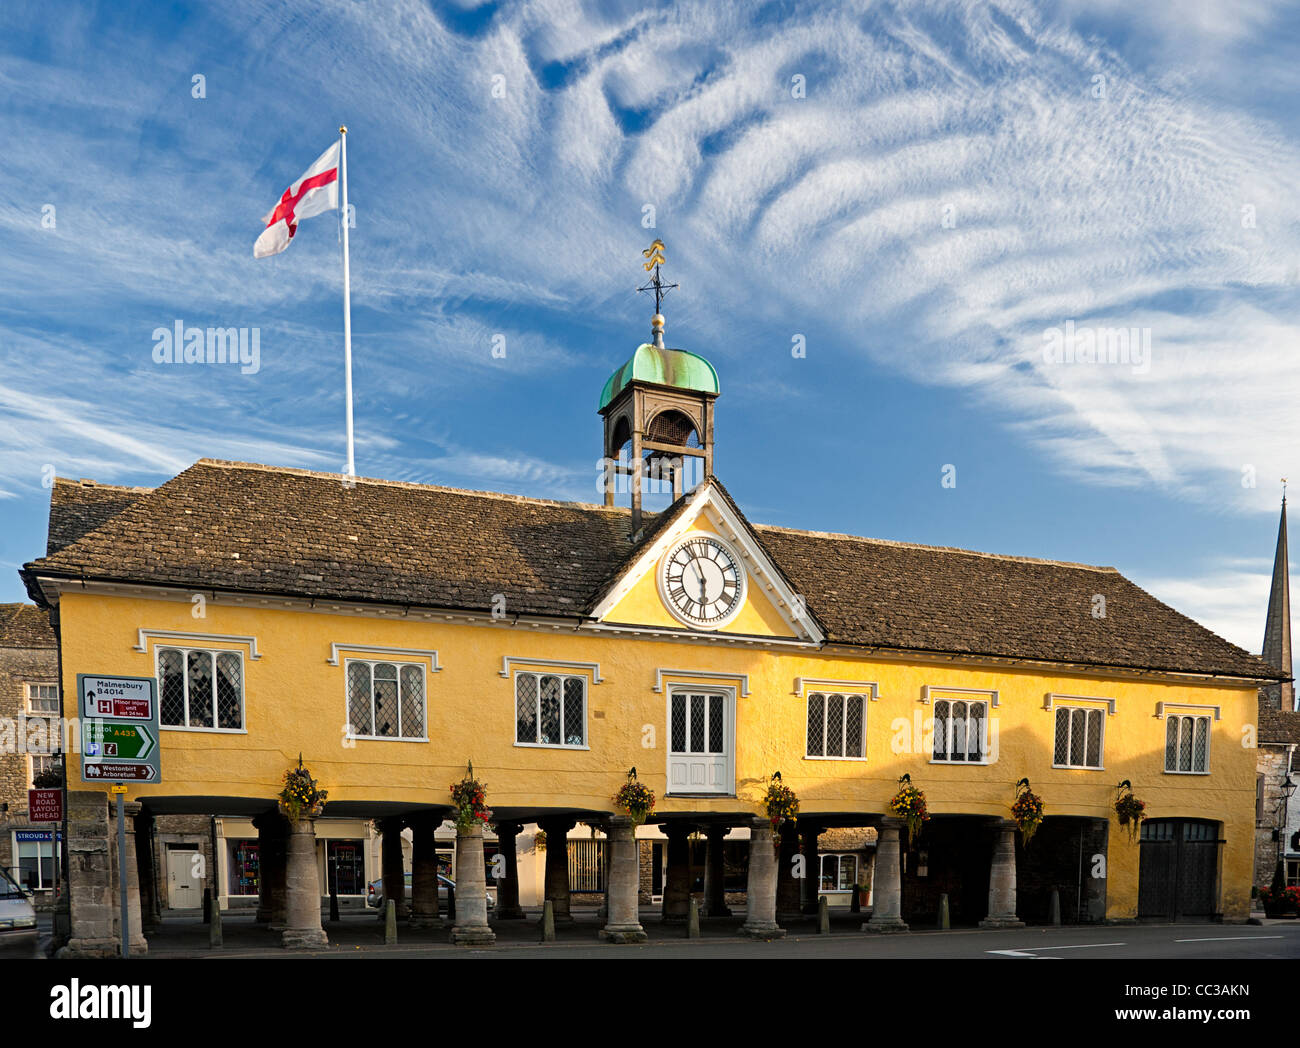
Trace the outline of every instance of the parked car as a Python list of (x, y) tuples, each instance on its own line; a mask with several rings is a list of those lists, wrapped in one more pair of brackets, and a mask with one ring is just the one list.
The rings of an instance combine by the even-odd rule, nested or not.
[(36, 912), (29, 895), (4, 869), (0, 867), (0, 947), (34, 949), (38, 937)]
[[(382, 878), (371, 881), (367, 886), (366, 905), (372, 908), (382, 908), (385, 903)], [(442, 874), (438, 874), (439, 911), (445, 913), (448, 903), (448, 888), (455, 890), (455, 881)], [(405, 875), (405, 901), (409, 906), (412, 896), (412, 874), (408, 871)], [(485, 892), (488, 910), (493, 909), (495, 904), (494, 894), (490, 889)]]

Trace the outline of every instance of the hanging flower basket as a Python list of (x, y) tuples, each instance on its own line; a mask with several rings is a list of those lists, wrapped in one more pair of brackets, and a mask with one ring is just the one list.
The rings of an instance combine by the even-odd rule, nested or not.
[(783, 823), (787, 822), (796, 823), (799, 810), (799, 801), (795, 792), (781, 781), (779, 771), (771, 777), (764, 799), (764, 809), (772, 827), (775, 845), (779, 848), (780, 842), (780, 833)]
[(1148, 817), (1144, 815), (1145, 803), (1136, 797), (1130, 792), (1125, 792), (1115, 802), (1114, 807), (1119, 825), (1126, 828), (1130, 841), (1136, 843), (1140, 834), (1141, 824)]
[(656, 798), (655, 793), (637, 780), (635, 769), (628, 772), (627, 780), (613, 797), (614, 803), (630, 817), (634, 826), (642, 825), (655, 808)]
[(1044, 818), (1045, 811), (1042, 799), (1031, 790), (1027, 780), (1023, 780), (1017, 786), (1017, 797), (1012, 807), (1012, 816), (1022, 834), (1023, 842), (1027, 846), (1037, 831)]
[(327, 796), (327, 791), (320, 789), (318, 783), (300, 761), (298, 766), (285, 773), (283, 787), (278, 797), (278, 810), (293, 823), (297, 823), (303, 818), (317, 818), (322, 814)]
[(907, 780), (899, 779), (901, 790), (890, 800), (889, 807), (892, 813), (905, 821), (908, 829), (908, 842), (910, 847), (920, 833), (923, 823), (931, 818), (928, 813), (924, 792)]
[(472, 761), (467, 767), (467, 775), (459, 782), (452, 784), (449, 788), (453, 804), (456, 808), (455, 821), (458, 832), (464, 833), (476, 825), (485, 826), (491, 821), (492, 813), (486, 804), (485, 785), (473, 777)]

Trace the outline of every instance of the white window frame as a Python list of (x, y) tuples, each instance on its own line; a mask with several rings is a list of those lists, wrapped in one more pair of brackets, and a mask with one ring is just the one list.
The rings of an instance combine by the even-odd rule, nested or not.
[[(18, 830), (11, 831), (11, 864), (8, 872), (17, 884), (22, 885), (19, 847), (25, 844), (34, 844), (38, 846), (37, 868), (38, 878), (41, 873), (41, 862), (43, 855), (39, 852), (47, 842), (51, 847), (51, 857), (56, 866), (60, 861), (63, 843), (61, 839), (62, 831), (58, 826), (51, 830), (38, 832), (49, 832), (51, 836), (49, 841), (18, 841)], [(55, 881), (31, 890), (39, 892), (49, 892), (53, 890)]]
[[(932, 717), (932, 730), (930, 750), (930, 763), (960, 766), (987, 766), (991, 763), (989, 759), (990, 749), (990, 711), (997, 702), (990, 698), (957, 698), (941, 693), (933, 697), (936, 715)], [(950, 711), (949, 720), (951, 720), (951, 708), (954, 703), (961, 703), (966, 706), (968, 715), (971, 706), (979, 705), (983, 707), (983, 715), (981, 721), (983, 736), (980, 749), (981, 756), (979, 760), (956, 760), (950, 756), (936, 757), (934, 741), (938, 731), (939, 718), (936, 714), (939, 702), (947, 703)], [(946, 753), (952, 754), (952, 741), (947, 727), (945, 727)], [(979, 694), (989, 695), (987, 690)]]
[[(585, 674), (566, 672), (560, 665), (552, 668), (514, 670), (511, 697), (511, 714), (513, 743), (515, 747), (530, 748), (576, 750), (590, 750), (589, 727), (590, 691), (591, 682)], [(536, 678), (536, 732), (540, 734), (541, 724), (542, 678), (555, 677), (560, 681), (560, 734), (562, 739), (568, 736), (564, 719), (566, 682), (571, 679), (579, 681), (582, 686), (582, 707), (581, 744), (519, 741), (518, 709), (520, 680), (523, 676)]]
[[(229, 734), (247, 734), (247, 711), (246, 707), (247, 665), (243, 650), (227, 648), (188, 647), (171, 644), (161, 644), (154, 647), (155, 669), (158, 691), (160, 731), (182, 731)], [(212, 700), (213, 726), (193, 725), (189, 724), (191, 711), (188, 663), (190, 653), (203, 653), (211, 656), (213, 673)], [(220, 727), (217, 706), (217, 660), (219, 655), (233, 655), (239, 659), (239, 728)], [(183, 725), (168, 724), (161, 720), (161, 709), (163, 702), (163, 677), (161, 671), (161, 654), (166, 651), (178, 651), (182, 657), (182, 679), (184, 687), (184, 703), (185, 721)]]
[[(817, 873), (817, 890), (819, 895), (852, 895), (861, 881), (863, 862), (861, 854), (853, 852), (830, 851), (819, 853), (819, 863)], [(839, 885), (842, 864), (844, 859), (849, 858), (853, 859), (855, 866), (855, 873), (852, 886), (848, 888), (822, 888), (823, 866), (825, 859), (832, 857), (837, 859), (835, 883)]]
[[(1171, 712), (1166, 713), (1165, 738), (1161, 741), (1164, 752), (1164, 773), (1179, 775), (1209, 775), (1211, 771), (1211, 757), (1214, 717), (1210, 712)], [(1196, 723), (1203, 720), (1207, 723), (1206, 734), (1205, 765), (1204, 770), (1169, 768), (1168, 737), (1169, 723), (1178, 721), (1178, 741), (1175, 747), (1175, 761), (1177, 761), (1181, 746), (1183, 723), (1190, 722), (1192, 734), (1192, 760), (1195, 764), (1195, 737)]]
[(35, 789), (34, 780), (37, 774), (36, 767), (36, 761), (48, 761), (53, 762), (59, 755), (59, 751), (52, 748), (47, 753), (41, 754), (27, 753), (27, 785), (28, 789)]
[[(804, 722), (805, 750), (804, 758), (810, 760), (865, 761), (867, 745), (867, 709), (869, 694), (827, 687), (821, 689), (811, 690), (806, 693), (805, 716)], [(846, 700), (842, 711), (841, 740), (847, 739), (848, 700), (857, 698), (861, 703), (861, 753), (857, 754), (830, 755), (824, 752), (820, 755), (815, 755), (808, 752), (808, 711), (814, 699), (820, 699), (822, 703), (822, 748), (825, 752), (828, 729), (826, 713), (826, 700), (833, 695), (839, 695)]]
[[(671, 683), (665, 689), (665, 753), (666, 797), (736, 797), (736, 758), (739, 712), (736, 686), (685, 683)], [(710, 790), (702, 791), (687, 789), (675, 791), (671, 787), (673, 756), (718, 756), (717, 754), (700, 752), (689, 749), (681, 751), (674, 750), (672, 744), (673, 699), (677, 694), (688, 698), (687, 719), (687, 733), (689, 741), (689, 697), (693, 695), (721, 696), (723, 700), (724, 753), (726, 760), (725, 782), (727, 789), (720, 791)]]
[[(1081, 703), (1058, 703), (1053, 706), (1054, 718), (1052, 728), (1053, 761), (1052, 768), (1093, 771), (1104, 771), (1105, 738), (1106, 726), (1106, 712), (1099, 707), (1085, 705)], [(1056, 721), (1062, 711), (1066, 711), (1070, 716), (1070, 734), (1067, 738), (1066, 750), (1067, 758), (1072, 748), (1070, 744), (1073, 737), (1073, 712), (1080, 710), (1089, 715), (1096, 714), (1100, 721), (1100, 730), (1098, 742), (1097, 765), (1085, 764), (1061, 763), (1056, 762)], [(1084, 757), (1087, 758), (1087, 722), (1085, 717)]]
[[(424, 662), (387, 659), (368, 659), (344, 658), (344, 696), (346, 737), (349, 741), (428, 742), (428, 676)], [(397, 708), (399, 735), (353, 734), (350, 705), (350, 667), (354, 664), (369, 666), (370, 673), (370, 723), (373, 729), (375, 722), (374, 670), (377, 665), (390, 665), (396, 667), (397, 699)], [(407, 735), (402, 732), (402, 670), (409, 666), (420, 670), (422, 694), (422, 721), (419, 735)]]
[[(39, 681), (25, 682), (25, 694), (26, 712), (32, 716), (53, 717), (58, 718), (62, 714), (60, 689), (58, 682)], [(54, 693), (53, 698), (55, 705), (54, 710), (36, 709), (33, 704), (34, 689), (52, 688)], [(42, 696), (46, 700), (49, 696)]]

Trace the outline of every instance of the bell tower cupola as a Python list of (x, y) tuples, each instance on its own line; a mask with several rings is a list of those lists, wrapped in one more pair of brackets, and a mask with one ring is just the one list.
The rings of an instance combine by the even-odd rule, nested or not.
[(651, 341), (638, 346), (629, 359), (610, 376), (603, 389), (598, 410), (604, 420), (604, 505), (614, 506), (616, 493), (630, 492), (633, 539), (640, 530), (644, 495), (651, 484), (658, 490), (670, 484), (674, 500), (713, 473), (713, 411), (720, 388), (716, 371), (706, 359), (686, 350), (665, 347), (662, 302), (667, 292), (679, 285), (664, 283), (660, 268), (665, 262), (663, 241), (657, 240), (643, 252), (645, 270), (654, 276), (637, 291), (655, 293), (655, 312), (651, 320)]

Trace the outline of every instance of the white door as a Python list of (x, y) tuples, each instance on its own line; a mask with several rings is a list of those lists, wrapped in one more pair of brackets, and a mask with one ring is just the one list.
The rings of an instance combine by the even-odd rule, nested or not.
[(199, 853), (195, 850), (167, 849), (168, 904), (171, 909), (197, 909), (201, 907), (200, 879), (196, 875), (199, 868), (198, 857)]
[(733, 794), (732, 752), (734, 697), (726, 691), (703, 691), (683, 689), (671, 691), (669, 699), (669, 740), (668, 793), (673, 794), (706, 793)]

